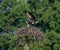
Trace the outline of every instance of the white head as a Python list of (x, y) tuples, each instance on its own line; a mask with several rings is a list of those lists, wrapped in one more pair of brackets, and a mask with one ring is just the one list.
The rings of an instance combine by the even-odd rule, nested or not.
[(27, 11), (27, 15), (30, 19), (32, 17), (30, 15)]

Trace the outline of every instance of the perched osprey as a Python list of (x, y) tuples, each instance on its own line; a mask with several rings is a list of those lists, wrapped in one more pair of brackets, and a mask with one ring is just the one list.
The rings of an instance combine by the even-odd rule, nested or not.
[(28, 18), (29, 16), (29, 21), (26, 21), (26, 22), (29, 28), (29, 25), (38, 23), (36, 20), (35, 16), (30, 12), (26, 11), (25, 12), (27, 16)]

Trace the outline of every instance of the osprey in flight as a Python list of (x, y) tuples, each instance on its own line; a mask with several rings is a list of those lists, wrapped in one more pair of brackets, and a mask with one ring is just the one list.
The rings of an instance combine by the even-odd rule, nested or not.
[(38, 23), (36, 20), (35, 16), (30, 12), (26, 11), (25, 12), (26, 14), (29, 19), (29, 21), (26, 21), (26, 23), (28, 26), (29, 28), (29, 24), (30, 25)]

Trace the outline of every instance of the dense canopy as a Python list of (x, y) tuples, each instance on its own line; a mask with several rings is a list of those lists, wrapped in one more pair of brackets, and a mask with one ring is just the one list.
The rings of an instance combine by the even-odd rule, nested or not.
[[(14, 42), (9, 42), (9, 40), (12, 41), (10, 40), (12, 38), (14, 39), (15, 37), (17, 41), (18, 38), (14, 36), (16, 35), (10, 35), (10, 33), (12, 33), (16, 30), (20, 29), (22, 27), (27, 27), (27, 24), (24, 22), (27, 21), (29, 19), (25, 13), (23, 12), (26, 10), (32, 13), (36, 18), (36, 20), (40, 23), (36, 24), (30, 26), (33, 27), (33, 26), (39, 28), (43, 31), (46, 36), (47, 39), (45, 43), (44, 41), (44, 46), (43, 43), (41, 43), (42, 47), (40, 46), (40, 49), (36, 49), (39, 48), (38, 45), (40, 44), (37, 44), (37, 40), (35, 44), (34, 42), (34, 45), (32, 41), (30, 45), (29, 43), (30, 49), (31, 50), (60, 50), (60, 0), (0, 0), (0, 33), (4, 34), (4, 35), (1, 36), (0, 39), (4, 39), (2, 40), (0, 40), (0, 50), (4, 50), (1, 48), (5, 48), (7, 50), (19, 50), (15, 48), (17, 48), (17, 47), (11, 44), (13, 43), (14, 45)], [(6, 48), (7, 46), (3, 43), (5, 43), (10, 47)], [(6, 36), (5, 38), (5, 34), (4, 33), (8, 33)], [(7, 37), (11, 38), (10, 39), (6, 39), (8, 38)], [(14, 49), (11, 48), (12, 46), (13, 48)], [(24, 44), (24, 41), (23, 42)], [(38, 46), (35, 46), (36, 45)]]

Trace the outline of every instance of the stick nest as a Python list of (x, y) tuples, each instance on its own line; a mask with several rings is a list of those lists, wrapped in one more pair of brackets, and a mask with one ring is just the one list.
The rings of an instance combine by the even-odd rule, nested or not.
[(27, 37), (32, 36), (33, 36), (33, 37), (38, 39), (43, 40), (45, 36), (44, 37), (44, 33), (38, 28), (34, 27), (22, 27), (24, 28), (20, 28), (17, 32), (16, 34), (19, 35), (19, 34), (23, 36), (24, 37), (29, 36)]

